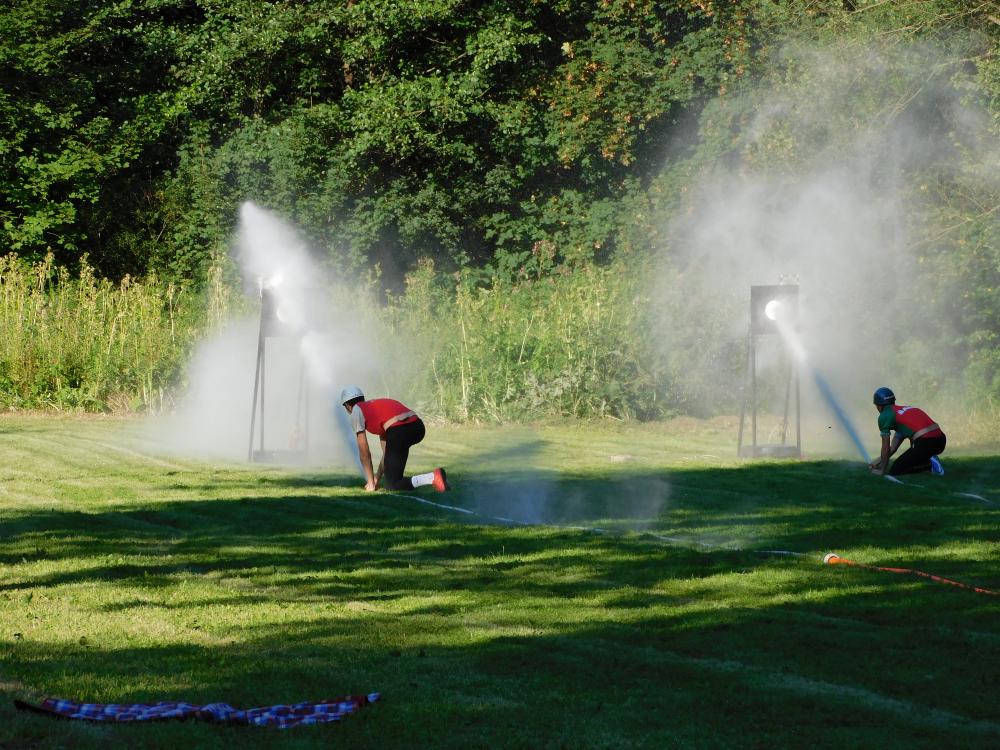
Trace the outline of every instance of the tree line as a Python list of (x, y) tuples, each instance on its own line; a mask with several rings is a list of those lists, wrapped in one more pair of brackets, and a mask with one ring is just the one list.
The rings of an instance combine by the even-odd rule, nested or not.
[(153, 269), (179, 277), (198, 277), (225, 246), (239, 201), (253, 195), (296, 222), (324, 252), (342, 262), (381, 265), (383, 272), (397, 278), (422, 257), (478, 265), (549, 239), (567, 254), (604, 257), (614, 251), (627, 205), (665, 165), (678, 131), (711, 97), (723, 95), (754, 74), (778, 30), (842, 13), (841, 3), (714, 2), (710, 0), (491, 1), (437, 0), (226, 0), (15, 0), (0, 10), (0, 122), (0, 247), (35, 261), (51, 249), (59, 263), (72, 264), (85, 252), (101, 274), (116, 276)]
[[(416, 273), (424, 290), (430, 267), (456, 300), (473, 286), (493, 289), (526, 281), (525, 269), (544, 256), (544, 275), (590, 272), (623, 263), (623, 273), (643, 274), (653, 253), (670, 252), (670, 219), (689, 209), (697, 176), (718, 167), (794, 169), (818, 142), (835, 149), (839, 135), (868, 126), (845, 115), (834, 128), (787, 126), (772, 134), (772, 151), (755, 151), (742, 132), (755, 115), (754, 93), (767, 86), (808, 97), (811, 73), (782, 51), (792, 44), (831, 45), (853, 38), (887, 48), (934, 49), (949, 65), (926, 75), (949, 80), (986, 119), (986, 137), (1000, 134), (1000, 9), (997, 2), (814, 0), (107, 0), (9, 0), (0, 10), (0, 254), (14, 253), (27, 262), (91, 271), (114, 281), (153, 274), (167, 283), (202, 287), (225, 260), (240, 201), (251, 197), (294, 222), (329, 263), (351, 271), (374, 271), (392, 300)], [(987, 163), (911, 176), (931, 218), (917, 241), (933, 277), (931, 292), (946, 299), (961, 351), (987, 393), (1000, 394), (998, 188)], [(948, 139), (953, 123), (943, 116), (927, 138)], [(613, 407), (613, 413), (651, 413), (647, 396), (641, 405)], [(641, 381), (656, 381), (657, 366), (646, 364)], [(902, 91), (913, 82), (889, 72)], [(876, 96), (858, 80), (859, 98)]]

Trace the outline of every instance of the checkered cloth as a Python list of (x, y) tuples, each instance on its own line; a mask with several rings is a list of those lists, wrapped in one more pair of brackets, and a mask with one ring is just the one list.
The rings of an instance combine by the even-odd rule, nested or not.
[(182, 702), (163, 701), (151, 704), (93, 704), (50, 698), (37, 705), (15, 700), (15, 705), (18, 709), (31, 711), (61, 718), (106, 722), (132, 722), (174, 720), (196, 720), (217, 723), (285, 728), (302, 725), (324, 724), (337, 721), (361, 707), (380, 699), (378, 692), (366, 695), (341, 697), (313, 702), (307, 702), (290, 705), (277, 705), (242, 710), (225, 703), (198, 705)]

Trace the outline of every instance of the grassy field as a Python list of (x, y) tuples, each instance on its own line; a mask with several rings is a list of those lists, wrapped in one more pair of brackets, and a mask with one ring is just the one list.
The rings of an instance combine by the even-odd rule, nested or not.
[[(387, 493), (366, 494), (350, 473), (213, 464), (156, 455), (132, 422), (2, 416), (0, 427), (0, 748), (229, 747), (526, 748), (1000, 748), (1000, 599), (910, 576), (820, 563), (828, 550), (867, 564), (913, 568), (1000, 591), (1000, 446), (964, 446), (947, 454), (945, 478), (922, 477), (904, 488), (868, 475), (855, 459), (748, 463), (732, 459), (734, 431), (722, 424), (570, 425), (528, 429), (430, 427), (427, 441), (411, 455), (411, 469), (447, 464), (455, 491), (413, 495), (475, 511), (465, 514)], [(281, 730), (222, 727), (196, 723), (118, 726), (63, 722), (15, 712), (10, 699), (58, 696), (105, 703), (175, 699), (254, 706), (375, 691), (384, 699), (336, 725)]]

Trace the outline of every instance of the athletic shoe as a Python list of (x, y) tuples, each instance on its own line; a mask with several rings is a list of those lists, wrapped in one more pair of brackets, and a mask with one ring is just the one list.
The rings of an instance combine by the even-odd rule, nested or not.
[(437, 468), (433, 471), (434, 476), (432, 484), (433, 484), (434, 488), (440, 492), (446, 491), (450, 489), (450, 485), (448, 484), (446, 472), (444, 468)]
[(931, 469), (933, 474), (940, 476), (944, 475), (944, 469), (940, 461), (937, 456), (932, 456), (930, 459)]

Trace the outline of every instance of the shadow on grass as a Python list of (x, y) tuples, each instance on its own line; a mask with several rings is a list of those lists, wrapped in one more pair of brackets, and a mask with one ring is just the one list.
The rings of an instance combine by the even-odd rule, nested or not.
[[(108, 616), (161, 616), (170, 627), (162, 645), (131, 646), (118, 632), (84, 632), (56, 643), (3, 633), (0, 646), (6, 674), (51, 693), (89, 687), (96, 695), (68, 696), (121, 701), (175, 698), (253, 705), (369, 690), (385, 691), (387, 704), (344, 723), (345, 738), (385, 746), (744, 746), (747, 735), (763, 746), (803, 744), (802, 726), (820, 727), (812, 746), (972, 747), (1000, 736), (995, 696), (1000, 672), (1000, 628), (995, 600), (910, 578), (818, 564), (821, 552), (857, 550), (871, 562), (933, 568), (934, 573), (1000, 587), (1000, 561), (935, 557), (935, 548), (958, 543), (996, 544), (999, 510), (954, 496), (972, 476), (993, 500), (1000, 484), (1000, 460), (969, 458), (952, 461), (945, 479), (921, 477), (914, 488), (891, 485), (845, 463), (753, 464), (731, 468), (635, 473), (618, 467), (594, 474), (486, 473), (448, 495), (423, 497), (477, 510), (474, 518), (389, 494), (343, 493), (357, 482), (334, 475), (245, 481), (237, 476), (205, 488), (231, 499), (187, 499), (119, 506), (98, 513), (22, 510), (4, 521), (6, 579), (0, 595), (27, 608), (38, 591), (57, 597), (58, 587), (116, 582), (87, 606)], [(614, 533), (484, 522), (492, 516), (606, 528)], [(753, 552), (766, 548), (811, 553), (808, 558), (775, 558)], [(688, 544), (663, 544), (653, 534), (687, 540)], [(183, 582), (198, 584), (195, 594), (180, 596)], [(236, 607), (243, 617), (214, 619)], [(289, 497), (287, 489), (316, 491)]]
[[(41, 667), (55, 691), (84, 683), (107, 701), (149, 701), (172, 698), (200, 702), (222, 700), (245, 706), (302, 700), (349, 691), (382, 690), (385, 703), (370, 716), (362, 714), (336, 730), (341, 741), (381, 747), (749, 747), (801, 746), (820, 747), (990, 747), (1000, 736), (1000, 715), (993, 700), (996, 687), (996, 649), (983, 653), (981, 634), (967, 622), (933, 622), (941, 599), (890, 588), (846, 594), (830, 579), (811, 584), (829, 593), (821, 602), (774, 602), (762, 606), (695, 606), (699, 600), (726, 601), (726, 591), (719, 585), (685, 598), (636, 596), (625, 603), (601, 602), (601, 621), (539, 625), (547, 608), (525, 609), (520, 618), (537, 633), (469, 639), (470, 621), (457, 610), (413, 610), (404, 618), (380, 611), (319, 611), (314, 618), (253, 626), (232, 636), (210, 626), (206, 644), (177, 643), (137, 648), (92, 637), (83, 645), (52, 646), (23, 642), (3, 649), (5, 659)], [(189, 728), (182, 743), (214, 747), (202, 728)], [(267, 748), (272, 741), (267, 735), (239, 734), (240, 742)], [(329, 742), (329, 734), (306, 734), (297, 738), (308, 746)], [(126, 730), (149, 743), (151, 728)], [(170, 747), (170, 736), (169, 732), (151, 746)], [(987, 628), (992, 621), (984, 615), (975, 624)]]
[[(203, 489), (219, 494), (255, 490), (259, 493), (220, 499), (190, 499), (105, 506), (113, 509), (94, 513), (51, 510), (13, 511), (4, 522), (5, 549), (0, 564), (72, 558), (90, 562), (79, 570), (0, 585), (0, 589), (106, 579), (153, 578), (185, 573), (206, 574), (268, 567), (294, 573), (410, 564), (414, 557), (442, 560), (482, 557), (504, 549), (509, 556), (553, 547), (596, 529), (606, 533), (589, 544), (620, 545), (613, 532), (668, 536), (702, 552), (721, 548), (783, 550), (804, 553), (872, 547), (928, 547), (954, 541), (991, 542), (996, 538), (1000, 507), (959, 497), (966, 476), (977, 476), (980, 491), (1000, 500), (1000, 459), (966, 458), (945, 479), (924, 475), (906, 480), (919, 486), (898, 487), (844, 462), (753, 464), (732, 468), (646, 472), (608, 471), (595, 476), (547, 472), (482, 474), (474, 483), (446, 495), (423, 491), (411, 492), (431, 502), (469, 508), (474, 516), (416, 503), (402, 494), (380, 493), (281, 495), (284, 488), (339, 489), (356, 486), (356, 479), (324, 474), (302, 477), (227, 478)], [(525, 525), (517, 536), (500, 518)], [(144, 561), (124, 563), (122, 556), (143, 556)], [(93, 565), (111, 557), (116, 563)]]

